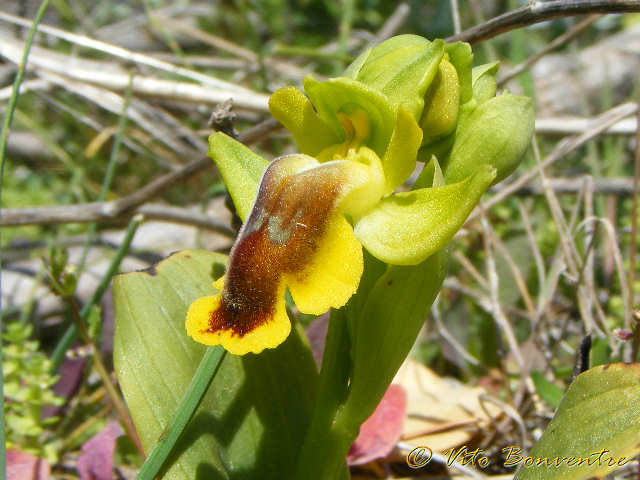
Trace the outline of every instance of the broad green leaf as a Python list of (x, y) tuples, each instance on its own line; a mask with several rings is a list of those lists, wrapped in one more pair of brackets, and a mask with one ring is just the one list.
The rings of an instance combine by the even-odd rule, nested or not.
[(354, 229), (356, 236), (370, 253), (382, 261), (395, 265), (415, 265), (423, 261), (446, 245), (463, 224), (469, 214), (495, 177), (495, 169), (489, 166), (481, 166), (475, 174), (455, 184), (434, 188), (427, 188), (395, 194), (385, 198), (368, 214), (360, 219)]
[(269, 162), (253, 152), (241, 143), (222, 133), (213, 133), (209, 138), (209, 155), (215, 163), (232, 198), (239, 216), (244, 221), (251, 209), (256, 196), (259, 183)]
[[(202, 403), (178, 444), (176, 452), (162, 478), (186, 480), (247, 479), (261, 478), (280, 479), (289, 477), (305, 433), (316, 388), (317, 374), (306, 339), (296, 325), (286, 342), (276, 349), (266, 351), (259, 355), (226, 356)], [(115, 331), (114, 362), (117, 376), (144, 448), (150, 452), (172, 415), (192, 377), (206, 348), (187, 337), (184, 328), (186, 311), (191, 302), (201, 296), (213, 293), (213, 272), (226, 263), (226, 256), (211, 252), (192, 250), (176, 253), (149, 270), (121, 275), (114, 280)]]
[[(533, 465), (523, 467), (516, 476), (516, 480), (578, 480), (601, 477), (627, 462), (640, 452), (640, 363), (626, 364), (617, 363), (593, 368), (576, 377), (563, 398), (554, 417), (541, 438), (528, 455), (533, 458)], [(523, 456), (519, 463), (524, 464), (526, 453), (513, 451), (510, 459), (506, 458), (506, 463), (518, 461), (517, 455)]]
[[(447, 269), (449, 254), (446, 247), (415, 267), (391, 265), (373, 283), (370, 277), (346, 308), (352, 339), (351, 351), (353, 366), (348, 397), (342, 412), (343, 422), (347, 425), (358, 425), (368, 418), (378, 404), (384, 393), (409, 352), (425, 320), (430, 307), (441, 287)], [(367, 267), (372, 266), (379, 272), (378, 261), (367, 256)]]

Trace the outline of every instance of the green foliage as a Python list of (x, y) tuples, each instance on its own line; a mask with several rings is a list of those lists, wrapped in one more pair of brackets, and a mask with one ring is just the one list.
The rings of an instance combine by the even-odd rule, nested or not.
[[(181, 438), (164, 472), (164, 479), (206, 480), (222, 478), (249, 479), (257, 478), (272, 479), (290, 478), (307, 424), (317, 377), (316, 368), (303, 332), (295, 327), (289, 338), (280, 348), (257, 355), (237, 356), (227, 355), (194, 417)], [(215, 264), (226, 264), (226, 256), (212, 252), (189, 250), (173, 255), (148, 272), (135, 272), (115, 277), (114, 296), (116, 323), (114, 358), (116, 373), (145, 450), (150, 452), (172, 416), (202, 357), (206, 347), (187, 338), (184, 329), (184, 320), (188, 306), (196, 297), (213, 292), (211, 272)]]
[[(559, 466), (540, 464), (526, 465), (516, 474), (515, 480), (549, 480), (553, 479), (578, 480), (602, 476), (623, 465), (640, 452), (640, 425), (638, 411), (640, 403), (640, 364), (623, 364), (617, 363), (593, 368), (579, 375), (572, 383), (563, 398), (554, 417), (541, 438), (527, 456), (535, 458), (549, 459), (552, 463), (556, 458), (566, 458)], [(588, 459), (578, 464), (578, 458)]]
[(7, 446), (21, 449), (53, 462), (57, 461), (60, 440), (51, 437), (48, 428), (58, 423), (58, 417), (43, 418), (43, 407), (62, 405), (64, 400), (54, 394), (51, 388), (57, 381), (58, 377), (50, 373), (51, 362), (39, 349), (39, 342), (31, 339), (33, 331), (32, 326), (19, 321), (14, 321), (7, 324), (3, 339), (5, 344), (3, 350), (3, 371), (5, 400), (4, 407)]

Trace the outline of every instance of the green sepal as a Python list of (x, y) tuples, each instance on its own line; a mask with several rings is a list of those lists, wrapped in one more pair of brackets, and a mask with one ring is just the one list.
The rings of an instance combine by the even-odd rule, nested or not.
[(416, 119), (420, 118), (424, 105), (424, 97), (428, 88), (435, 76), (444, 52), (444, 42), (440, 40), (429, 41), (420, 36), (407, 34), (394, 37), (382, 43), (360, 57), (347, 70), (349, 75), (356, 75), (351, 77), (378, 91), (382, 92), (395, 106), (402, 105), (413, 114)]
[(527, 97), (505, 93), (483, 103), (473, 110), (456, 131), (456, 138), (447, 162), (443, 167), (447, 183), (459, 182), (470, 175), (481, 165), (490, 165), (498, 169), (494, 183), (501, 181), (515, 170), (528, 146), (533, 133), (535, 117), (532, 100)]
[(479, 167), (476, 173), (460, 182), (435, 188), (425, 188), (408, 192), (399, 193), (385, 198), (369, 213), (358, 221), (354, 230), (356, 237), (373, 256), (387, 263), (395, 265), (415, 265), (423, 261), (442, 248), (449, 242), (462, 225), (483, 194), (495, 178), (496, 172), (493, 167), (488, 165)]
[(406, 180), (413, 171), (415, 167), (418, 150), (420, 147), (423, 133), (411, 113), (402, 106), (399, 106), (397, 113), (396, 125), (392, 135), (387, 149), (382, 159), (382, 163), (385, 176), (385, 194), (391, 193)]
[(359, 73), (363, 66), (372, 54), (373, 48), (369, 48), (362, 52), (346, 69), (341, 76), (356, 80)]
[(293, 136), (301, 152), (315, 157), (321, 150), (339, 142), (339, 138), (317, 115), (310, 101), (304, 94), (294, 87), (285, 87), (274, 92), (269, 99), (269, 109), (273, 117), (277, 119)]
[(473, 55), (470, 44), (463, 42), (457, 42), (453, 43), (445, 44), (445, 51), (449, 56), (449, 61), (453, 64), (456, 69), (460, 86), (460, 103), (463, 104), (469, 101), (472, 97), (472, 71)]
[(250, 212), (257, 194), (259, 184), (263, 174), (267, 167), (269, 162), (253, 152), (241, 143), (218, 131), (209, 137), (209, 157), (213, 159), (232, 198), (239, 217), (244, 221)]
[(494, 62), (492, 63), (484, 64), (473, 68), (472, 73), (473, 97), (479, 105), (495, 96), (497, 88), (495, 77), (499, 67), (499, 62)]
[(413, 185), (412, 190), (416, 190), (424, 188), (439, 187), (445, 185), (444, 177), (439, 163), (437, 157), (433, 156), (430, 161), (426, 164)]
[(379, 157), (383, 157), (395, 126), (396, 114), (395, 110), (386, 97), (382, 94), (359, 82), (346, 78), (338, 78), (320, 82), (308, 75), (304, 81), (304, 90), (318, 113), (319, 118), (331, 129), (340, 142), (346, 140), (346, 135), (338, 117), (339, 113), (347, 115), (357, 110), (361, 109), (365, 111), (369, 120), (369, 133), (368, 138), (364, 139), (364, 144), (376, 152)]

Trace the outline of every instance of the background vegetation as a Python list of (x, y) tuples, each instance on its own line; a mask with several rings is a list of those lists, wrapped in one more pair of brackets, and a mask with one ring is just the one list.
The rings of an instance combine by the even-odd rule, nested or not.
[[(4, 158), (1, 225), (3, 355), (5, 434), (10, 468), (17, 451), (44, 459), (54, 478), (86, 478), (87, 452), (111, 453), (117, 478), (133, 478), (143, 459), (136, 450), (133, 429), (111, 375), (113, 317), (108, 286), (113, 273), (148, 267), (173, 251), (188, 248), (228, 251), (237, 225), (225, 204), (225, 189), (206, 154), (206, 138), (215, 128), (233, 126), (252, 147), (270, 159), (293, 150), (291, 139), (269, 120), (266, 96), (283, 85), (299, 85), (308, 72), (320, 78), (339, 74), (361, 49), (395, 33), (415, 33), (429, 38), (449, 37), (523, 4), (517, 1), (444, 0), (401, 4), (383, 1), (254, 0), (202, 2), (53, 0), (48, 5), (29, 57)], [(609, 15), (586, 8), (579, 15), (556, 18), (495, 36), (476, 32), (461, 36), (475, 43), (476, 64), (500, 60), (500, 86), (534, 97), (538, 113), (535, 141), (517, 174), (494, 188), (457, 237), (450, 273), (412, 356), (440, 376), (451, 376), (468, 386), (481, 386), (501, 412), (481, 421), (448, 427), (464, 432), (463, 442), (481, 447), (494, 462), (482, 474), (496, 477), (509, 474), (498, 460), (505, 445), (531, 446), (547, 424), (577, 365), (590, 354), (590, 365), (637, 360), (640, 331), (634, 312), (640, 288), (636, 273), (638, 146), (637, 109), (640, 31), (637, 14)], [(6, 111), (30, 24), (41, 3), (0, 1), (0, 103)], [(394, 454), (353, 470), (365, 476), (410, 476), (402, 456), (415, 439), (430, 433), (427, 428), (404, 432)], [(104, 428), (119, 419), (128, 435), (120, 436)], [(100, 432), (107, 440), (87, 443)], [(87, 328), (74, 331), (78, 317)], [(219, 104), (233, 95), (233, 106)], [(622, 477), (638, 464), (618, 473)]]

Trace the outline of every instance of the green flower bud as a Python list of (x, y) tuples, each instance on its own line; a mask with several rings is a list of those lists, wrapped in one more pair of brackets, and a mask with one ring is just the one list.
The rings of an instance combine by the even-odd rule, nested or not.
[(514, 171), (528, 146), (534, 129), (534, 113), (533, 104), (530, 98), (506, 93), (486, 101), (477, 107), (465, 120), (456, 132), (456, 137), (448, 160), (444, 166), (444, 173), (447, 184), (458, 182), (475, 173), (481, 165), (490, 165), (497, 169), (497, 175), (493, 183), (499, 182)]
[(433, 81), (425, 98), (425, 107), (420, 121), (420, 125), (424, 133), (422, 145), (427, 145), (451, 133), (455, 128), (457, 123), (460, 97), (460, 86), (457, 72), (454, 66), (449, 62), (447, 58), (443, 58), (439, 66), (438, 73)]
[(369, 88), (376, 90), (385, 95), (395, 107), (402, 105), (418, 120), (424, 108), (424, 96), (438, 71), (438, 67), (443, 57), (445, 45), (442, 40), (429, 41), (422, 37), (414, 35), (400, 35), (389, 39), (372, 49), (366, 51), (357, 58), (345, 71), (344, 76), (365, 84)]
[(499, 65), (497, 61), (493, 63), (481, 65), (473, 68), (472, 73), (473, 97), (479, 105), (495, 96), (497, 88), (495, 77)]

